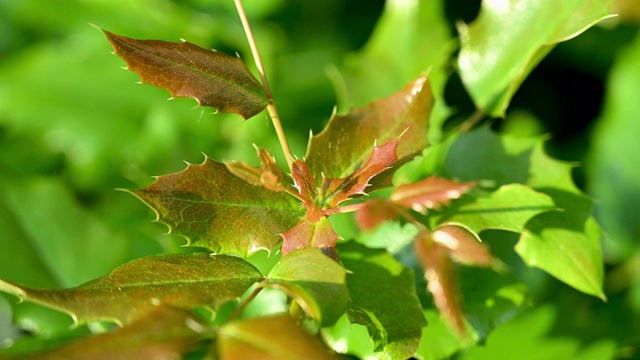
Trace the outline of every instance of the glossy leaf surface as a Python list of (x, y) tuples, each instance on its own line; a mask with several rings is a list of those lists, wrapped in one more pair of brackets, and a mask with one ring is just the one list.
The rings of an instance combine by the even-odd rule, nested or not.
[(458, 198), (465, 192), (474, 186), (474, 183), (458, 183), (454, 181), (431, 176), (423, 180), (409, 184), (403, 184), (395, 188), (390, 198), (395, 204), (424, 213), (428, 209), (432, 209), (442, 205), (448, 204), (450, 200)]
[(381, 351), (384, 358), (410, 358), (415, 352), (419, 345), (422, 329), (426, 323), (420, 303), (415, 292), (415, 279), (412, 271), (404, 267), (385, 251), (369, 249), (354, 242), (350, 242), (340, 246), (340, 257), (345, 267), (352, 272), (347, 275), (347, 284), (351, 301), (351, 307), (348, 314), (351, 322), (366, 326), (374, 342), (375, 351)]
[(551, 0), (487, 0), (482, 2), (482, 7), (479, 15), (468, 27), (464, 25), (460, 26), (461, 48), (458, 63), (462, 79), (478, 108), (493, 116), (503, 116), (511, 98), (519, 86), (529, 73), (550, 50), (554, 44), (576, 36), (608, 15), (612, 0), (570, 0), (559, 2)]
[(102, 30), (115, 49), (115, 53), (126, 61), (129, 69), (140, 75), (142, 82), (161, 87), (169, 91), (173, 97), (190, 97), (196, 99), (201, 106), (212, 106), (220, 112), (230, 112), (239, 114), (245, 119), (252, 117), (266, 108), (268, 102), (262, 85), (255, 79), (242, 60), (216, 51), (206, 50), (188, 42), (176, 43), (157, 40), (139, 40), (126, 37)]
[(197, 254), (167, 254), (151, 256), (135, 260), (119, 267), (106, 276), (74, 288), (58, 290), (32, 289), (0, 281), (0, 290), (14, 295), (24, 300), (37, 303), (67, 312), (79, 323), (99, 320), (115, 321), (121, 324), (128, 324), (150, 312), (160, 304), (189, 309), (205, 305), (215, 306), (239, 297), (254, 283), (261, 280), (262, 276), (253, 266), (239, 258), (221, 255)]
[(335, 249), (336, 243), (339, 237), (335, 232), (330, 221), (325, 217), (321, 217), (319, 220), (314, 222), (307, 219), (302, 219), (297, 225), (290, 229), (281, 233), (283, 240), (283, 244), (281, 250), (284, 256), (295, 250), (305, 248), (314, 247), (322, 249), (329, 254), (335, 254)]
[(224, 164), (206, 158), (201, 165), (190, 164), (184, 171), (159, 177), (150, 187), (132, 192), (156, 211), (159, 221), (169, 225), (170, 232), (186, 237), (191, 245), (206, 247), (218, 253), (234, 253), (242, 255), (250, 254), (261, 249), (271, 250), (281, 239), (276, 235), (294, 226), (302, 214), (300, 207), (296, 199), (289, 194), (269, 190), (261, 186), (252, 185), (232, 174)]
[(306, 312), (323, 326), (333, 325), (346, 310), (349, 298), (346, 283), (346, 269), (336, 262), (328, 257), (318, 249), (312, 248), (297, 250), (283, 257), (271, 271), (262, 286), (279, 288), (297, 301)]

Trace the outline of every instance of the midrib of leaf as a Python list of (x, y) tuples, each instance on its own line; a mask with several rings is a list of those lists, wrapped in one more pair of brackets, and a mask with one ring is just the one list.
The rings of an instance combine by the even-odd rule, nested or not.
[(125, 43), (129, 46), (139, 51), (146, 53), (163, 61), (171, 63), (178, 67), (184, 68), (192, 71), (196, 71), (201, 73), (208, 77), (210, 77), (219, 80), (228, 84), (232, 87), (243, 89), (247, 92), (251, 93), (257, 97), (264, 98), (263, 94), (256, 92), (249, 88), (245, 87), (241, 85), (212, 73), (202, 70), (195, 66), (194, 62), (186, 57), (183, 53), (183, 51), (178, 51), (179, 54), (192, 63), (195, 67), (190, 67), (184, 64), (182, 64), (160, 56), (129, 43)]
[(195, 203), (202, 203), (206, 204), (219, 205), (228, 207), (263, 208), (267, 208), (281, 210), (293, 210), (293, 207), (275, 206), (270, 204), (262, 203), (264, 204), (254, 203), (249, 204), (243, 203), (235, 203), (219, 202), (203, 200), (197, 200), (180, 198), (172, 196), (171, 199), (178, 201), (190, 202)]

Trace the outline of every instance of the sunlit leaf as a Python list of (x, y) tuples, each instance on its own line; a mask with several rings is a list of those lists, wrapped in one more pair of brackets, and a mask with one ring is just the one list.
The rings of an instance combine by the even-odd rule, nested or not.
[(459, 290), (455, 271), (447, 248), (434, 241), (430, 232), (424, 231), (414, 240), (414, 251), (423, 269), (429, 292), (432, 294), (435, 304), (441, 315), (447, 319), (450, 323), (460, 334), (465, 335), (466, 331)]
[(337, 259), (335, 247), (339, 237), (335, 232), (331, 223), (326, 217), (322, 217), (317, 221), (313, 222), (305, 218), (292, 228), (282, 233), (283, 243), (281, 250), (284, 256), (295, 250), (298, 249), (313, 247), (319, 248), (332, 258)]
[(313, 336), (297, 325), (295, 321), (288, 315), (280, 315), (233, 322), (224, 325), (218, 332), (217, 351), (221, 360), (234, 360), (255, 359), (276, 360), (285, 359), (300, 360), (333, 359), (339, 358), (325, 347), (318, 338)]
[(80, 339), (69, 344), (45, 353), (19, 358), (23, 359), (44, 360), (67, 359), (71, 360), (92, 359), (117, 359), (132, 360), (147, 359), (170, 360), (178, 358), (184, 353), (190, 350), (202, 337), (200, 330), (206, 329), (206, 325), (189, 312), (173, 308), (158, 306), (147, 314), (121, 329)]
[(318, 134), (311, 137), (307, 151), (306, 160), (312, 172), (316, 177), (317, 184), (322, 180), (317, 177), (322, 173), (328, 178), (345, 178), (355, 172), (363, 166), (371, 156), (374, 143), (385, 144), (404, 133), (399, 140), (397, 151), (398, 159), (409, 158), (423, 150), (427, 145), (427, 126), (432, 104), (432, 98), (427, 77), (421, 76), (389, 97), (375, 101), (366, 106), (352, 109), (345, 115), (334, 114), (326, 128)]
[(436, 216), (436, 222), (459, 224), (471, 230), (477, 234), (481, 231), (487, 229), (495, 229), (522, 232), (528, 220), (540, 213), (556, 209), (553, 200), (545, 194), (537, 192), (526, 186), (518, 184), (504, 185), (491, 194), (476, 197), (469, 195), (461, 200), (461, 205), (448, 208)]
[(355, 217), (359, 227), (364, 230), (371, 230), (375, 228), (385, 221), (393, 219), (399, 215), (401, 211), (394, 203), (386, 199), (380, 198), (374, 198), (364, 203), (358, 210), (355, 215)]
[(245, 256), (261, 249), (271, 250), (280, 240), (277, 234), (294, 226), (303, 213), (296, 199), (287, 193), (272, 191), (260, 186), (252, 185), (232, 174), (223, 164), (207, 158), (201, 165), (190, 164), (184, 171), (159, 177), (153, 184), (146, 188), (131, 192), (151, 207), (157, 214), (159, 221), (168, 225), (171, 232), (186, 237), (191, 245), (206, 247), (216, 252), (225, 253), (231, 252)]
[(349, 316), (351, 322), (366, 326), (374, 342), (375, 349), (382, 352), (384, 358), (397, 359), (411, 358), (419, 345), (422, 328), (426, 324), (420, 303), (415, 292), (415, 280), (413, 272), (398, 263), (390, 254), (385, 251), (369, 249), (354, 242), (349, 242), (340, 246), (340, 258), (346, 268), (353, 273), (347, 274), (347, 284), (351, 301)]
[(434, 242), (446, 248), (453, 259), (459, 262), (471, 265), (480, 266), (490, 266), (496, 262), (485, 244), (481, 242), (477, 235), (462, 227), (454, 225), (444, 225), (433, 231), (432, 238)]
[(423, 180), (409, 184), (403, 184), (395, 188), (390, 198), (394, 203), (413, 210), (424, 213), (428, 209), (433, 209), (439, 206), (448, 204), (450, 200), (458, 198), (465, 192), (474, 186), (476, 183), (458, 183), (454, 181), (431, 176)]
[(292, 252), (282, 258), (276, 266), (272, 269), (267, 278), (261, 285), (265, 287), (275, 287), (283, 290), (297, 301), (305, 311), (309, 315), (315, 319), (323, 326), (333, 325), (346, 310), (349, 299), (345, 279), (347, 270), (333, 260), (329, 258), (318, 249), (300, 249)]
[(21, 299), (68, 312), (76, 321), (81, 323), (98, 320), (106, 320), (115, 321), (121, 324), (127, 324), (145, 315), (159, 305), (168, 305), (187, 309), (205, 305), (215, 306), (239, 297), (253, 284), (262, 279), (261, 274), (253, 266), (239, 258), (221, 255), (197, 254), (166, 254), (146, 257), (132, 261), (117, 268), (108, 275), (74, 288), (47, 290), (23, 287), (0, 280), (0, 290), (15, 295)]
[(512, 96), (529, 73), (550, 50), (554, 44), (576, 36), (608, 15), (612, 0), (568, 0), (560, 2), (548, 0), (484, 0), (479, 16), (468, 26), (460, 25), (461, 50), (458, 59), (461, 77), (464, 83), (478, 108), (493, 116), (503, 116)]
[(284, 191), (289, 187), (285, 182), (287, 178), (278, 166), (273, 157), (266, 149), (256, 147), (256, 151), (261, 162), (261, 167), (255, 167), (242, 162), (234, 161), (226, 163), (227, 169), (236, 176), (244, 180), (252, 185), (261, 186), (273, 191)]
[(161, 87), (169, 91), (173, 97), (190, 97), (196, 99), (201, 106), (212, 106), (220, 112), (231, 112), (239, 114), (245, 119), (252, 117), (266, 108), (268, 101), (263, 87), (254, 77), (240, 58), (201, 48), (189, 42), (175, 43), (157, 40), (139, 40), (126, 37), (102, 30), (115, 49), (115, 53), (126, 61), (129, 69), (141, 76), (142, 82)]

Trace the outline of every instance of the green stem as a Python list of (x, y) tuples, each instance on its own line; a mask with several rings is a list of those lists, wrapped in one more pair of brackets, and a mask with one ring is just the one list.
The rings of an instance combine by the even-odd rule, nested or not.
[(253, 55), (256, 66), (260, 74), (263, 86), (268, 98), (268, 104), (267, 108), (284, 154), (290, 171), (291, 171), (292, 162), (293, 160), (290, 148), (286, 139), (275, 104), (273, 97), (259, 54), (247, 17), (242, 4), (240, 0), (234, 0), (240, 18), (246, 35)]

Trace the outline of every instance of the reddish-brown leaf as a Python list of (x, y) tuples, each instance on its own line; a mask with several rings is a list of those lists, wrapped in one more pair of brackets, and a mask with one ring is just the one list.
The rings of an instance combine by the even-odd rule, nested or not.
[(206, 158), (201, 165), (190, 164), (184, 171), (159, 177), (153, 184), (146, 188), (132, 192), (157, 212), (158, 220), (170, 226), (170, 232), (184, 236), (189, 240), (191, 245), (206, 247), (218, 253), (235, 253), (245, 256), (261, 249), (271, 250), (279, 241), (277, 234), (292, 227), (303, 215), (297, 199), (287, 193), (272, 191), (260, 186), (252, 185), (231, 173), (224, 164)]
[(335, 259), (336, 259), (336, 244), (339, 237), (335, 232), (329, 220), (325, 217), (321, 217), (318, 221), (312, 222), (305, 218), (300, 221), (297, 225), (281, 234), (283, 238), (283, 244), (281, 250), (284, 256), (292, 251), (297, 249), (313, 247), (318, 247), (326, 254)]
[(393, 203), (386, 199), (380, 198), (374, 198), (362, 204), (362, 205), (355, 214), (356, 221), (359, 227), (364, 230), (370, 230), (381, 224), (382, 222), (396, 218), (399, 214), (400, 209)]
[[(402, 161), (412, 157), (427, 147), (427, 126), (432, 104), (432, 97), (427, 76), (421, 76), (387, 98), (375, 101), (366, 106), (352, 109), (345, 115), (334, 114), (324, 130), (310, 139), (306, 157), (311, 172), (316, 175), (323, 174), (328, 178), (336, 179), (345, 178), (360, 169), (370, 156), (372, 147), (375, 142), (385, 144), (404, 133), (399, 142), (396, 155)], [(380, 182), (375, 181), (377, 188), (391, 185), (388, 181)]]
[(321, 198), (322, 203), (332, 207), (336, 207), (342, 202), (357, 194), (365, 194), (365, 190), (369, 184), (369, 182), (373, 177), (389, 168), (398, 158), (396, 154), (398, 145), (398, 137), (381, 146), (375, 145), (369, 158), (365, 164), (354, 173), (346, 178), (336, 179), (327, 178), (323, 176), (323, 181)]
[(452, 258), (459, 262), (471, 265), (482, 266), (489, 266), (494, 265), (496, 261), (491, 254), (489, 250), (484, 243), (480, 242), (478, 238), (470, 231), (462, 227), (455, 225), (445, 225), (438, 228), (433, 232), (432, 237), (435, 242), (447, 248)]
[(428, 283), (428, 290), (432, 293), (435, 304), (439, 311), (451, 324), (460, 334), (465, 335), (466, 331), (457, 280), (453, 264), (449, 256), (448, 249), (434, 241), (431, 234), (427, 231), (422, 231), (414, 241), (414, 251), (421, 265), (425, 272), (424, 275)]
[(233, 161), (226, 164), (228, 170), (236, 176), (241, 178), (252, 185), (261, 186), (273, 191), (285, 191), (289, 189), (288, 185), (284, 182), (287, 178), (278, 166), (274, 159), (266, 149), (256, 147), (257, 153), (261, 163), (261, 167), (255, 167), (242, 162)]
[(126, 37), (102, 30), (114, 48), (116, 54), (125, 60), (129, 69), (140, 75), (142, 83), (154, 85), (168, 90), (173, 97), (190, 97), (196, 99), (201, 106), (212, 106), (220, 112), (236, 113), (247, 119), (261, 112), (269, 104), (264, 89), (251, 73), (241, 59), (218, 52), (204, 49), (188, 42), (176, 43), (157, 40), (139, 40)]
[(448, 204), (451, 200), (459, 197), (465, 192), (475, 186), (474, 182), (458, 183), (454, 181), (431, 176), (423, 180), (410, 184), (404, 184), (397, 187), (393, 192), (390, 198), (393, 202), (401, 206), (423, 213), (428, 209), (432, 209), (442, 205)]

